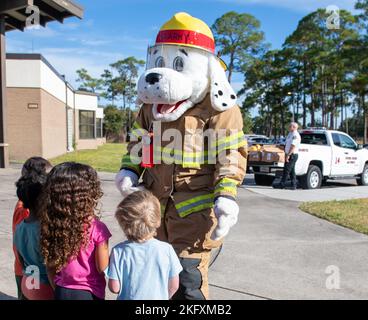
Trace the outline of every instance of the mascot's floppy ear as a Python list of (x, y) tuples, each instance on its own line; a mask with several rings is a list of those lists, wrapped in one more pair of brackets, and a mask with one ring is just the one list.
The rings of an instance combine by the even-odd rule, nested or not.
[(225, 71), (222, 67), (219, 61), (216, 57), (211, 55), (209, 59), (210, 86), (211, 103), (213, 108), (218, 111), (224, 111), (231, 108), (236, 105), (236, 101), (237, 97), (235, 93), (227, 79)]

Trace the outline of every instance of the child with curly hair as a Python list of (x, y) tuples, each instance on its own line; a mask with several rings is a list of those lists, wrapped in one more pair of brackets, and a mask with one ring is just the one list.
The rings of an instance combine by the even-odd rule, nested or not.
[(154, 239), (157, 229), (160, 225), (161, 221), (161, 215), (160, 204), (157, 198), (151, 193), (147, 191), (137, 191), (126, 197), (118, 206), (115, 216), (118, 222), (125, 234), (128, 240), (117, 245), (112, 249), (108, 274), (110, 291), (117, 294), (119, 300), (169, 300), (179, 288), (179, 274), (182, 270), (179, 260), (173, 248), (170, 244)]
[(104, 299), (106, 283), (104, 273), (108, 266), (109, 258), (108, 242), (111, 235), (105, 224), (100, 221), (96, 214), (96, 209), (102, 194), (100, 183), (96, 171), (89, 166), (72, 162), (67, 162), (54, 167), (48, 177), (44, 190), (43, 202), (44, 206), (41, 212), (41, 250), (47, 266), (50, 280), (55, 289), (55, 300), (95, 300)]
[(14, 268), (18, 290), (18, 299), (49, 299), (53, 298), (53, 293), (49, 283), (46, 270), (39, 246), (40, 226), (38, 217), (39, 199), (44, 184), (45, 184), (48, 171), (53, 167), (46, 159), (39, 157), (32, 157), (25, 162), (23, 166), (20, 179), (16, 182), (18, 201), (14, 212), (12, 228), (13, 232), (13, 248), (15, 256)]

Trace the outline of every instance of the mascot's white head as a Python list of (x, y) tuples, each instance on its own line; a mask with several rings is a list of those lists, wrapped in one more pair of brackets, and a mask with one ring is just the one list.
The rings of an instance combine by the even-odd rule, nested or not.
[(178, 13), (162, 27), (157, 37), (155, 46), (148, 48), (147, 69), (138, 82), (138, 102), (153, 105), (153, 115), (156, 120), (167, 122), (174, 121), (181, 117), (186, 111), (200, 102), (210, 93), (212, 107), (218, 111), (224, 111), (236, 105), (236, 96), (227, 79), (222, 62), (215, 55), (215, 44), (213, 35), (210, 29), (204, 22), (185, 13)]

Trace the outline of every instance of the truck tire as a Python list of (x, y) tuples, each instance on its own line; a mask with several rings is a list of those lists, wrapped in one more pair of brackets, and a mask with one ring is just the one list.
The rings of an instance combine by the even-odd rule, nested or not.
[(362, 174), (361, 174), (359, 179), (357, 179), (357, 181), (358, 185), (363, 186), (368, 186), (368, 164), (365, 164)]
[(275, 178), (276, 177), (264, 175), (259, 174), (255, 174), (254, 177), (256, 185), (263, 186), (272, 186), (273, 182)]
[(318, 189), (321, 187), (323, 179), (322, 173), (319, 167), (314, 165), (310, 165), (308, 169), (308, 170), (307, 174), (301, 177), (300, 180), (301, 187), (304, 189)]

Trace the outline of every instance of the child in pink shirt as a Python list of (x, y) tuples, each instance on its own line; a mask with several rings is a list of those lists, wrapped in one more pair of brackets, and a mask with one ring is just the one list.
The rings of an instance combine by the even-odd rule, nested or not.
[(108, 241), (111, 235), (106, 225), (99, 220), (95, 213), (98, 202), (102, 195), (100, 184), (96, 171), (89, 166), (71, 162), (56, 165), (49, 175), (46, 183), (43, 202), (44, 206), (41, 213), (41, 232), (40, 236), (41, 250), (44, 256), (50, 280), (55, 289), (55, 299), (60, 300), (89, 300), (104, 299), (106, 283), (104, 273), (109, 261)]

